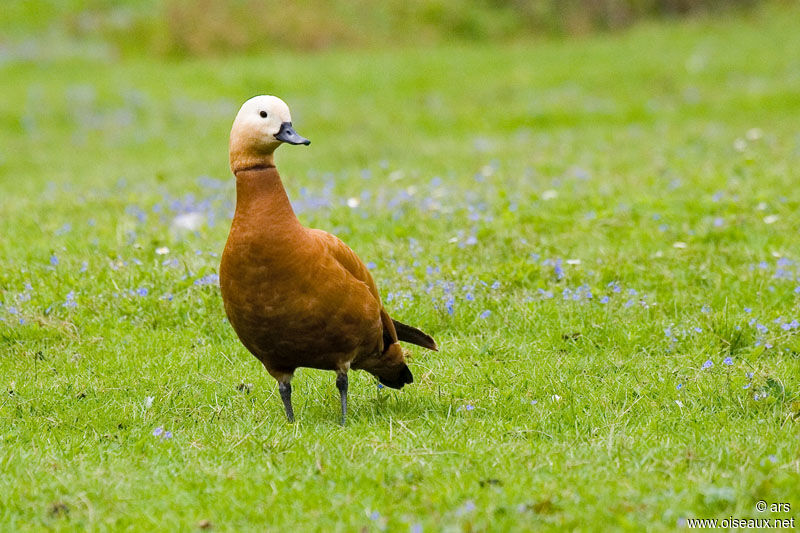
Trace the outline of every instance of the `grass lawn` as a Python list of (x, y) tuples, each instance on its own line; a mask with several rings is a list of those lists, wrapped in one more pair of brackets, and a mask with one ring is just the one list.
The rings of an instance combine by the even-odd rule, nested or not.
[[(217, 530), (424, 531), (578, 529), (671, 530), (690, 517), (791, 518), (800, 510), (800, 193), (800, 9), (787, 7), (727, 21), (640, 26), (624, 34), (558, 42), (353, 52), (187, 60), (78, 58), (68, 50), (8, 50), (0, 63), (0, 510), (2, 530), (193, 530), (209, 523)], [(351, 373), (349, 422), (340, 428), (334, 374), (300, 369), (293, 383), (296, 424), (287, 424), (274, 380), (237, 340), (225, 317), (215, 277), (235, 198), (227, 151), (228, 130), (240, 103), (259, 92), (279, 95), (290, 104), (296, 130), (312, 140), (311, 147), (281, 147), (276, 161), (302, 223), (335, 232), (370, 265), (391, 314), (434, 335), (441, 352), (410, 348), (415, 383), (398, 392), (379, 388), (365, 373)], [(758, 501), (790, 503), (791, 512), (757, 512)]]

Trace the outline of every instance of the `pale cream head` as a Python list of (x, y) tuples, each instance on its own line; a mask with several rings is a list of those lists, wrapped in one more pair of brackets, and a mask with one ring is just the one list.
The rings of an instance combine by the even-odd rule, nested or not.
[(274, 166), (273, 152), (281, 143), (300, 144), (310, 144), (310, 142), (296, 133), (293, 128), (290, 112), (287, 104), (277, 97), (268, 95), (260, 95), (247, 100), (240, 109), (233, 123), (230, 138), (230, 164), (233, 172), (244, 169), (262, 166)]

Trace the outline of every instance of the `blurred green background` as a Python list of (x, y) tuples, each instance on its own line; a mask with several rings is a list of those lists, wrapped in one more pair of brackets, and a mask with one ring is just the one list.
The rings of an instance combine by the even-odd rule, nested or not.
[(0, 44), (6, 50), (21, 47), (30, 53), (63, 53), (80, 44), (84, 53), (116, 55), (150, 54), (167, 56), (212, 55), (247, 52), (268, 53), (284, 49), (322, 49), (332, 47), (377, 47), (407, 45), (417, 46), (456, 41), (508, 41), (542, 37), (566, 37), (626, 28), (640, 20), (694, 16), (717, 16), (750, 9), (760, 3), (756, 0), (392, 0), (377, 2), (366, 0), (304, 0), (293, 2), (270, 0), (167, 0), (160, 2), (156, 0), (47, 0), (35, 1), (12, 0), (4, 3), (0, 16)]

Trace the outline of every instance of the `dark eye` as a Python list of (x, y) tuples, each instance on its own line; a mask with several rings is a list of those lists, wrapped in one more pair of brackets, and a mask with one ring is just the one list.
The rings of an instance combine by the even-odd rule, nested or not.
[(260, 110), (260, 115), (262, 118), (266, 118), (268, 115), (268, 113), (267, 112), (262, 110), (261, 112)]

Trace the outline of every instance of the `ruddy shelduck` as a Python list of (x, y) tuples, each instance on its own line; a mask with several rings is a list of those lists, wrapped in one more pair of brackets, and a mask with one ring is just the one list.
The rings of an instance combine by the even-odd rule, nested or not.
[(398, 389), (414, 381), (398, 339), (437, 351), (435, 341), (422, 331), (391, 319), (382, 305), (379, 293), (370, 272), (356, 254), (338, 238), (324, 231), (304, 227), (296, 217), (274, 163), (274, 152), (282, 143), (310, 145), (310, 141), (294, 131), (288, 106), (278, 97), (261, 95), (245, 102), (235, 118), (230, 135), (230, 167), (236, 178), (236, 208), (220, 267), (220, 286), (226, 314), (239, 339), (277, 381), (288, 421), (294, 420), (291, 398), (291, 380), (296, 369), (302, 367), (335, 371), (341, 404), (341, 423), (345, 422), (347, 406), (348, 370), (363, 369), (377, 377), (383, 385)]

